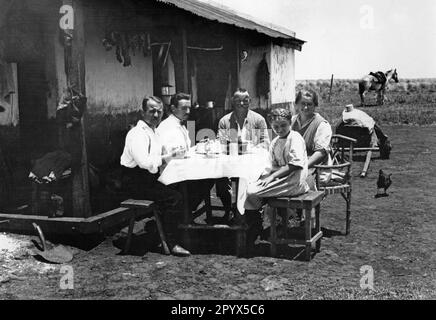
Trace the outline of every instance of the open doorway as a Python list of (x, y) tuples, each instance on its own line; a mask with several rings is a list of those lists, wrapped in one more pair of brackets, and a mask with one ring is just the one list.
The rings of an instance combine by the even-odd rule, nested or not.
[(54, 119), (49, 119), (49, 103), (53, 103), (54, 99), (49, 100), (49, 94), (54, 91), (49, 88), (47, 65), (53, 61), (52, 33), (46, 33), (48, 23), (42, 15), (25, 7), (22, 2), (17, 2), (16, 7), (12, 7), (3, 28), (1, 40), (4, 48), (3, 59), (6, 64), (14, 66), (14, 86), (13, 107), (7, 123), (1, 127), (3, 154), (10, 173), (12, 196), (2, 206), (5, 213), (27, 213), (26, 210), (15, 211), (30, 203), (32, 185), (28, 177), (32, 167), (32, 162), (48, 152), (52, 151), (57, 148), (57, 127)]
[(18, 88), (19, 108), (20, 124), (19, 122), (20, 138), (20, 143), (22, 150), (29, 160), (35, 159), (54, 148), (55, 142), (55, 129), (48, 119), (47, 98), (48, 87), (44, 67), (44, 61), (38, 60), (28, 61), (18, 63)]

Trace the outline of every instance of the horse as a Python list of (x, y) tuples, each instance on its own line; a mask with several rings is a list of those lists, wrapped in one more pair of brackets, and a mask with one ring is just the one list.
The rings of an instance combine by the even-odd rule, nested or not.
[(399, 81), (397, 71), (395, 68), (384, 73), (382, 72), (372, 73), (372, 72), (364, 77), (359, 81), (359, 93), (361, 100), (361, 105), (364, 106), (364, 100), (365, 94), (369, 91), (377, 91), (377, 105), (383, 105), (384, 101), (385, 90), (387, 85), (391, 79), (398, 83)]

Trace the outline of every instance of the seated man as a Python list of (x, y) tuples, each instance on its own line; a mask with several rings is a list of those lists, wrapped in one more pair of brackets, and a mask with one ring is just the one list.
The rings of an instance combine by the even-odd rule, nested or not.
[(244, 142), (251, 141), (255, 145), (260, 145), (268, 149), (269, 145), (269, 136), (266, 121), (261, 115), (249, 109), (250, 107), (250, 95), (246, 89), (239, 88), (234, 94), (232, 100), (233, 112), (226, 115), (219, 121), (218, 130), (218, 138), (229, 140), (233, 142), (240, 141)]
[(189, 133), (186, 126), (190, 114), (191, 104), (191, 100), (190, 95), (183, 93), (178, 93), (172, 97), (170, 105), (170, 116), (161, 122), (156, 131), (163, 148), (164, 153), (167, 153), (174, 149), (178, 149), (181, 153), (188, 152), (191, 146), (191, 141), (189, 137)]
[[(162, 211), (172, 210), (178, 212), (181, 205), (182, 197), (180, 193), (164, 185), (158, 181), (159, 173), (159, 168), (162, 164), (162, 161), (177, 155), (174, 153), (162, 156), (162, 146), (155, 132), (156, 127), (160, 123), (163, 112), (163, 106), (162, 102), (159, 98), (151, 96), (144, 99), (142, 105), (142, 119), (138, 121), (137, 125), (128, 132), (123, 153), (121, 157), (121, 164), (129, 181), (126, 188), (130, 195), (135, 199), (141, 199), (154, 201)], [(168, 230), (173, 232), (168, 234), (171, 252), (175, 255), (187, 256), (191, 254), (176, 243), (175, 238), (175, 230)], [(166, 224), (167, 229), (176, 224)]]
[[(182, 93), (178, 93), (171, 98), (170, 109), (171, 113), (168, 118), (162, 121), (156, 131), (158, 135), (165, 153), (169, 153), (176, 149), (178, 154), (182, 155), (187, 153), (191, 147), (191, 141), (189, 137), (189, 133), (186, 127), (186, 123), (190, 115), (191, 103), (191, 98), (189, 94)], [(189, 181), (188, 185), (189, 201), (190, 208), (195, 211), (206, 196), (209, 196), (208, 192), (211, 188), (209, 180), (200, 180), (196, 181)], [(172, 159), (168, 159), (167, 163)]]
[(319, 113), (315, 112), (315, 109), (318, 105), (318, 96), (314, 91), (308, 90), (303, 90), (298, 93), (296, 99), (296, 109), (297, 115), (293, 117), (291, 128), (301, 134), (305, 141), (307, 151), (309, 172), (308, 183), (311, 189), (315, 189), (315, 181), (314, 176), (315, 170), (314, 166), (325, 162), (328, 158), (328, 153), (330, 149), (330, 145), (332, 134), (332, 130), (330, 124)]
[[(267, 126), (265, 119), (259, 114), (249, 109), (250, 105), (250, 95), (246, 89), (239, 88), (233, 95), (232, 100), (233, 112), (226, 115), (219, 121), (218, 130), (218, 138), (221, 140), (225, 140), (235, 142), (239, 141), (242, 142), (250, 141), (255, 146), (262, 146), (268, 150), (269, 144), (269, 138)], [(231, 208), (231, 181), (227, 178), (221, 178), (223, 179), (218, 179), (216, 185), (217, 193), (221, 199), (225, 199), (225, 205), (223, 200), (223, 202), (225, 209), (225, 218), (228, 218)]]

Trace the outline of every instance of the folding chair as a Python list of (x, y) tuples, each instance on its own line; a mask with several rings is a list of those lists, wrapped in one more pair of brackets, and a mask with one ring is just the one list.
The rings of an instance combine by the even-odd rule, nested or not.
[(351, 217), (351, 201), (352, 185), (351, 181), (352, 177), (351, 171), (354, 145), (357, 141), (355, 139), (341, 135), (332, 135), (330, 156), (332, 160), (332, 164), (326, 165), (316, 165), (316, 182), (317, 190), (324, 191), (325, 196), (336, 194), (341, 194), (346, 203), (346, 228), (345, 235), (348, 235), (350, 231)]

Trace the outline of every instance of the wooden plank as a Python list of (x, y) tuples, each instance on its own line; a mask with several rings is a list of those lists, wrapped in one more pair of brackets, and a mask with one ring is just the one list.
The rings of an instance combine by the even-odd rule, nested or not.
[(138, 208), (147, 209), (151, 207), (154, 203), (153, 201), (145, 200), (138, 200), (131, 199), (124, 201), (121, 203), (121, 207), (132, 208)]
[(37, 223), (46, 233), (59, 234), (91, 234), (103, 232), (112, 227), (128, 223), (130, 217), (127, 213), (132, 209), (126, 208), (118, 208), (108, 212), (100, 214), (96, 216), (88, 218), (62, 217), (54, 218), (50, 218), (46, 216), (24, 215), (8, 214), (0, 214), (0, 221), (8, 221), (0, 225), (0, 231), (5, 231), (12, 232), (34, 234), (32, 223)]
[[(285, 238), (280, 238), (275, 241), (276, 245), (304, 245), (306, 244), (306, 240), (296, 239), (291, 238), (283, 239)], [(270, 239), (270, 243), (272, 243), (271, 241)]]
[(188, 230), (224, 230), (235, 231), (246, 230), (247, 228), (243, 226), (239, 226), (219, 225), (194, 225), (188, 224), (190, 225), (179, 225), (180, 230), (181, 229)]
[(320, 190), (325, 192), (325, 195), (329, 195), (342, 193), (346, 193), (351, 191), (351, 187), (348, 185), (345, 185), (341, 186), (336, 186), (320, 187)]
[(87, 219), (80, 225), (79, 233), (88, 234), (104, 232), (116, 226), (124, 226), (128, 224), (130, 216), (129, 212), (132, 210), (128, 208), (119, 208)]
[(110, 211), (91, 217), (84, 219), (84, 222), (87, 223), (92, 223), (107, 219), (108, 218), (109, 218), (112, 216), (121, 214), (129, 212), (132, 209), (126, 208), (117, 208)]
[(272, 198), (268, 199), (268, 204), (273, 207), (285, 208), (302, 209), (309, 209), (313, 208), (317, 205), (323, 200), (324, 196), (324, 191), (309, 191), (309, 192), (300, 196), (296, 197), (276, 198)]
[(7, 214), (0, 214), (0, 221), (6, 220), (7, 222), (0, 224), (0, 232), (9, 232), (23, 234), (32, 234), (36, 233), (31, 223), (36, 223), (43, 229), (45, 233), (50, 234), (74, 234), (80, 227), (80, 225), (83, 221), (83, 219), (77, 218), (49, 218), (45, 216), (19, 215)]
[[(358, 152), (376, 151), (375, 152), (379, 151), (379, 148), (378, 147), (363, 147), (359, 148), (353, 148), (353, 151)], [(351, 149), (349, 148), (342, 148), (346, 151), (348, 151)]]
[(4, 213), (0, 214), (0, 220), (14, 220), (12, 219), (21, 220), (31, 220), (40, 221), (61, 222), (72, 223), (81, 222), (85, 220), (83, 218), (63, 217), (54, 218), (50, 218), (46, 216), (33, 215), (13, 214), (2, 214)]
[(310, 243), (314, 243), (319, 240), (323, 237), (323, 232), (321, 231), (319, 232), (309, 240)]

